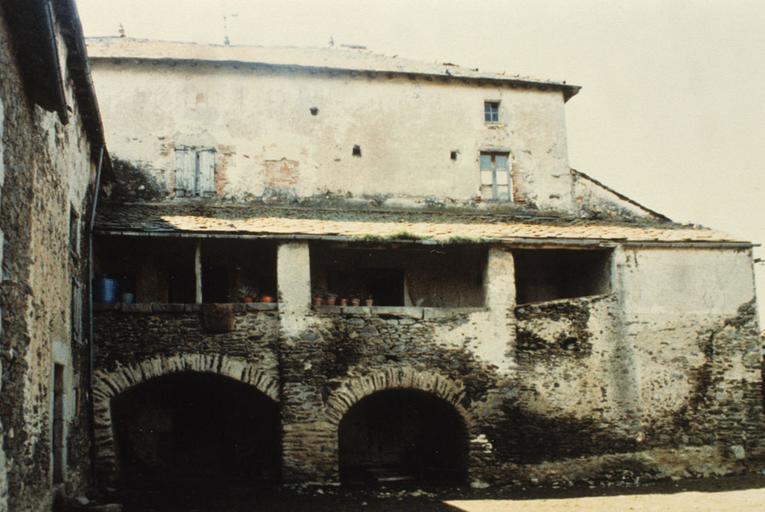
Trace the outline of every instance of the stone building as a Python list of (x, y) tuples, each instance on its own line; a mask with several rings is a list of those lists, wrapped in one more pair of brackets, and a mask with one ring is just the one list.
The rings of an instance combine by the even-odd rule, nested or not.
[(19, 512), (49, 510), (55, 492), (79, 493), (90, 484), (91, 460), (89, 388), (90, 384), (88, 314), (89, 235), (97, 177), (104, 161), (108, 167), (98, 109), (90, 79), (84, 41), (76, 10), (71, 1), (5, 0), (0, 3), (0, 229), (2, 272), (0, 287), (2, 389), (0, 393), (0, 510)]
[(563, 107), (580, 89), (573, 85), (379, 56), (357, 49), (311, 49), (208, 46), (117, 38), (90, 40), (89, 51), (115, 171), (96, 215), (95, 274), (119, 282), (123, 301), (98, 305), (95, 313), (94, 380), (96, 467), (100, 481), (130, 485), (215, 479), (345, 482), (414, 478), (486, 483), (724, 474), (760, 464), (763, 452), (762, 365), (755, 307), (751, 243), (705, 228), (677, 224), (568, 166)]

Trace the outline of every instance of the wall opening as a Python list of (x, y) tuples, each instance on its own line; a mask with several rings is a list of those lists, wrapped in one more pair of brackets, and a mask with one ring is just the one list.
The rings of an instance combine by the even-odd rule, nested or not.
[[(125, 293), (131, 294), (134, 301), (145, 303), (195, 303), (196, 299), (195, 240), (171, 238), (99, 237), (96, 241), (95, 251), (96, 261), (96, 276), (112, 278), (118, 280), (119, 298)], [(257, 301), (266, 297), (274, 298), (276, 294), (276, 243), (269, 240), (208, 239), (201, 242), (201, 262), (202, 300), (206, 303), (231, 303), (243, 301), (246, 295)]]
[(348, 299), (359, 298), (363, 304), (365, 299), (372, 299), (375, 306), (469, 307), (480, 307), (484, 305), (484, 274), (487, 258), (486, 248), (478, 245), (462, 245), (431, 247), (417, 247), (392, 244), (370, 245), (314, 243), (311, 247), (311, 271), (312, 293), (318, 297), (331, 296)]
[(528, 250), (513, 250), (515, 265), (516, 293), (516, 303), (522, 304), (610, 293), (610, 267), (611, 251), (595, 249), (591, 250), (554, 250), (550, 249)]
[(280, 473), (280, 424), (278, 404), (251, 386), (217, 374), (185, 372), (155, 378), (135, 386), (112, 400), (112, 413), (120, 475), (124, 485), (135, 488), (158, 488), (188, 485), (201, 486), (244, 485), (277, 481)]
[(53, 483), (58, 484), (64, 481), (65, 464), (64, 449), (65, 438), (64, 425), (65, 421), (64, 414), (64, 375), (65, 367), (61, 364), (54, 364), (53, 393), (52, 449), (53, 453)]
[(363, 399), (348, 410), (339, 425), (339, 458), (341, 479), (344, 484), (365, 483), (387, 483), (399, 481), (458, 483), (466, 480), (467, 472), (468, 438), (466, 427), (462, 418), (450, 403), (424, 391), (404, 389), (392, 389), (377, 392)]

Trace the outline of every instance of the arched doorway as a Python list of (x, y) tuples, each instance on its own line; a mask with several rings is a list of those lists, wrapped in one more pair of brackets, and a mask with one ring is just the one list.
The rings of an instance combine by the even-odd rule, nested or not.
[(277, 403), (251, 385), (213, 373), (181, 372), (153, 378), (130, 388), (112, 399), (112, 415), (120, 477), (124, 485), (132, 487), (157, 487), (189, 484), (194, 485), (247, 484), (278, 480), (281, 454), (279, 409)]
[(348, 410), (339, 424), (339, 460), (341, 480), (345, 483), (410, 481), (441, 482), (462, 482), (467, 476), (468, 438), (466, 426), (463, 419), (452, 404), (431, 393), (414, 389), (388, 389), (376, 392), (362, 399)]

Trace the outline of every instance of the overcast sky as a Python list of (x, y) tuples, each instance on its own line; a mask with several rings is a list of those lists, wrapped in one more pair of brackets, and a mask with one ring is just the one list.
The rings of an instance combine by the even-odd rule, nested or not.
[[(765, 243), (765, 20), (765, 1), (685, 0), (549, 0), (299, 0), (77, 0), (86, 36), (117, 35), (120, 23), (129, 37), (222, 43), (226, 32), (233, 44), (308, 46), (326, 46), (332, 37), (337, 44), (361, 44), (376, 52), (428, 61), (453, 62), (486, 70), (564, 80), (584, 87), (567, 105), (567, 125), (571, 165), (675, 220), (707, 225), (759, 243)], [(765, 264), (758, 264), (760, 318), (765, 320)]]

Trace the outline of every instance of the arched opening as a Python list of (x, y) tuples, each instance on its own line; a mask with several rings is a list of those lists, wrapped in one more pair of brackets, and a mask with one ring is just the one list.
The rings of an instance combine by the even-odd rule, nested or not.
[(467, 475), (468, 434), (464, 421), (452, 404), (430, 393), (408, 389), (391, 389), (376, 392), (364, 398), (348, 410), (339, 425), (339, 458), (341, 479), (344, 483), (412, 481), (429, 482), (462, 482)]
[(130, 487), (160, 487), (182, 485), (237, 485), (278, 480), (281, 454), (279, 409), (277, 403), (250, 385), (220, 375), (209, 373), (184, 372), (154, 378), (129, 389), (112, 400), (112, 413), (120, 475), (123, 484)]

